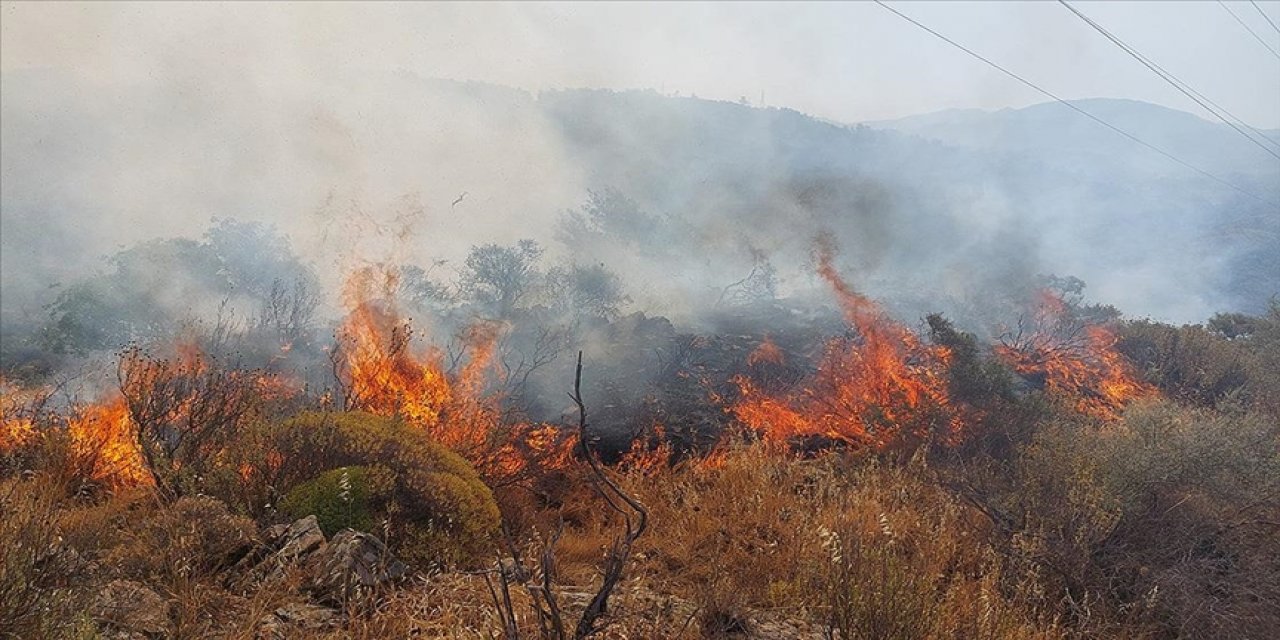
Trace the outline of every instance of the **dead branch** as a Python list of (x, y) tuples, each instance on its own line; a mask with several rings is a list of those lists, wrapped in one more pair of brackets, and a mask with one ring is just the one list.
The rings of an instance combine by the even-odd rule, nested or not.
[(579, 411), (579, 441), (581, 452), (589, 464), (597, 491), (601, 494), (608, 506), (623, 517), (625, 528), (623, 534), (616, 538), (606, 559), (601, 586), (586, 608), (575, 630), (575, 639), (586, 638), (598, 630), (597, 624), (601, 616), (607, 612), (608, 599), (619, 581), (636, 541), (647, 528), (648, 511), (642, 504), (623, 490), (606, 472), (590, 448), (585, 405), (581, 393), (582, 354), (579, 350), (575, 376), (574, 391), (570, 396)]

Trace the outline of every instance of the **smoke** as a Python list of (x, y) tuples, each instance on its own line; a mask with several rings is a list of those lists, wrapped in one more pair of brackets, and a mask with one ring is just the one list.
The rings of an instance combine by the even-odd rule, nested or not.
[[(3, 320), (37, 325), (59, 288), (112, 268), (102, 258), (155, 238), (201, 238), (217, 218), (261, 223), (277, 230), (318, 278), (334, 313), (339, 282), (359, 265), (384, 262), (430, 267), (434, 278), (453, 285), (472, 246), (532, 239), (547, 249), (546, 264), (603, 265), (622, 277), (631, 310), (666, 315), (684, 327), (715, 328), (748, 285), (785, 298), (822, 291), (809, 258), (815, 236), (830, 236), (842, 249), (840, 266), (854, 284), (909, 320), (940, 309), (975, 330), (989, 330), (1042, 272), (1081, 275), (1097, 298), (1139, 314), (1189, 322), (1241, 302), (1218, 291), (1246, 254), (1229, 241), (1193, 245), (1223, 208), (1241, 203), (1162, 176), (1119, 188), (1108, 182), (1111, 164), (1042, 166), (1039, 159), (817, 120), (788, 109), (763, 108), (755, 91), (829, 117), (837, 114), (802, 77), (773, 85), (790, 72), (782, 46), (820, 21), (818, 15), (752, 7), (732, 18), (704, 5), (661, 12), (642, 7), (397, 5), (366, 11), (335, 5), (23, 5), (6, 5), (1, 79)], [(176, 278), (160, 299), (177, 311), (206, 316), (224, 292), (199, 296)], [(903, 92), (866, 95), (840, 88), (858, 113), (873, 114), (919, 91), (902, 85)], [(805, 59), (826, 72), (852, 54), (819, 37)], [(982, 84), (983, 100), (1006, 104), (1026, 99)], [(564, 86), (625, 87), (661, 86), (665, 91), (554, 90)], [(860, 59), (855, 66), (870, 80), (889, 73)], [(599, 201), (595, 218), (591, 193), (614, 195)], [(733, 102), (694, 99), (692, 92)], [(1155, 238), (1152, 228), (1177, 229)]]

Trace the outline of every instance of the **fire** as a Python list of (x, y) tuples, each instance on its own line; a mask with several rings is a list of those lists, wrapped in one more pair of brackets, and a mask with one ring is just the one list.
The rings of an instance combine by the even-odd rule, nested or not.
[(1117, 338), (1112, 330), (1102, 325), (1087, 323), (1074, 318), (1068, 305), (1054, 292), (1046, 290), (1041, 292), (1029, 324), (1021, 320), (1017, 331), (1004, 336), (996, 351), (1000, 358), (1020, 375), (1031, 381), (1039, 381), (1050, 395), (1067, 401), (1083, 414), (1104, 419), (1115, 419), (1122, 408), (1133, 400), (1157, 394), (1154, 387), (1138, 379), (1129, 364), (1115, 348)]
[(114, 487), (138, 486), (150, 484), (152, 480), (145, 467), (137, 445), (134, 426), (123, 398), (117, 395), (98, 403), (92, 404), (73, 413), (66, 421), (74, 455), (87, 462), (89, 475), (92, 479)]
[(32, 405), (39, 404), (43, 396), (41, 390), (25, 389), (0, 377), (0, 454), (10, 453), (19, 449), (31, 441), (35, 434)]
[(647, 429), (647, 433), (633, 440), (629, 449), (622, 457), (618, 466), (625, 471), (647, 476), (678, 466), (702, 470), (719, 468), (723, 466), (730, 445), (727, 440), (722, 439), (710, 451), (697, 455), (682, 456), (673, 444), (663, 425), (655, 424)]
[(754, 349), (747, 359), (748, 366), (755, 366), (763, 363), (776, 364), (780, 365), (784, 363), (785, 359), (784, 353), (767, 335), (764, 340)]
[(74, 408), (64, 415), (40, 409), (49, 396), (48, 388), (24, 388), (0, 379), (0, 454), (8, 454), (37, 443), (42, 432), (37, 428), (37, 423), (49, 429), (64, 429), (68, 440), (67, 463), (84, 472), (87, 478), (112, 487), (134, 486), (151, 482), (135, 440), (135, 433), (123, 398), (116, 394), (94, 403)]
[(384, 415), (400, 415), (413, 423), (432, 430), (439, 425), (442, 411), (453, 400), (453, 390), (442, 367), (442, 356), (437, 350), (417, 355), (411, 350), (412, 331), (410, 325), (402, 320), (395, 304), (395, 291), (398, 286), (398, 274), (393, 270), (369, 267), (356, 271), (348, 280), (343, 297), (350, 311), (338, 333), (338, 352), (333, 355), (340, 380), (344, 388), (346, 406)]
[(397, 272), (392, 268), (367, 267), (356, 271), (348, 280), (343, 297), (350, 311), (338, 332), (338, 345), (333, 355), (335, 371), (344, 390), (346, 408), (402, 418), (423, 430), (429, 437), (468, 458), (491, 482), (504, 483), (526, 471), (533, 464), (558, 465), (569, 455), (573, 447), (556, 427), (529, 423), (504, 424), (500, 396), (485, 391), (493, 371), (498, 341), (505, 327), (496, 322), (478, 321), (463, 332), (466, 360), (456, 374), (450, 374), (444, 364), (444, 354), (436, 348), (415, 349), (412, 328), (399, 312), (395, 294), (399, 284)]
[[(782, 395), (767, 393), (744, 375), (736, 379), (741, 396), (729, 409), (740, 422), (761, 434), (768, 443), (793, 443), (817, 438), (852, 445), (883, 447), (906, 440), (921, 441), (940, 433), (947, 441), (957, 438), (963, 425), (948, 399), (946, 371), (950, 355), (945, 348), (923, 344), (913, 332), (893, 320), (875, 303), (852, 289), (835, 270), (831, 246), (818, 244), (818, 272), (833, 289), (852, 335), (828, 341), (816, 374), (798, 390)], [(777, 347), (762, 346), (756, 352), (770, 356)]]

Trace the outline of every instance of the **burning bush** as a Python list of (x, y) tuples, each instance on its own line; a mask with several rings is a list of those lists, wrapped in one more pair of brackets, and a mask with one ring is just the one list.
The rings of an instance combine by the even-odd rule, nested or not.
[(347, 282), (346, 301), (350, 311), (338, 333), (338, 343), (330, 355), (342, 393), (345, 408), (401, 419), (472, 462), (491, 487), (523, 481), (543, 468), (561, 465), (572, 449), (572, 440), (560, 436), (554, 427), (523, 422), (504, 423), (500, 396), (484, 393), (501, 326), (490, 321), (473, 324), (463, 334), (468, 360), (455, 375), (447, 372), (440, 350), (416, 351), (412, 343), (413, 330), (401, 317), (396, 300), (399, 276), (395, 269), (368, 268), (355, 272)]
[(1137, 378), (1130, 364), (1116, 347), (1118, 339), (1113, 329), (1081, 315), (1059, 295), (1048, 289), (1042, 290), (1031, 315), (1020, 319), (1015, 329), (1004, 334), (995, 350), (1001, 359), (1023, 377), (1044, 390), (1050, 397), (1066, 403), (1082, 414), (1109, 420), (1117, 418), (1124, 406), (1135, 399), (1150, 397), (1156, 394), (1155, 388)]
[(951, 441), (959, 437), (963, 425), (949, 398), (945, 371), (951, 355), (947, 349), (924, 344), (914, 333), (891, 319), (872, 301), (853, 290), (837, 273), (831, 247), (820, 243), (817, 254), (819, 273), (835, 291), (849, 329), (849, 335), (828, 341), (816, 374), (792, 392), (781, 397), (763, 392), (747, 376), (739, 377), (740, 398), (730, 408), (736, 418), (771, 442), (792, 443), (810, 441), (881, 448), (914, 445), (931, 440)]

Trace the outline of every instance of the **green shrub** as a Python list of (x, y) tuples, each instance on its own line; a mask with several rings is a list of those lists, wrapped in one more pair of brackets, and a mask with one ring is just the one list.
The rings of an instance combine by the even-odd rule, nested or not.
[(380, 466), (367, 467), (358, 466), (333, 469), (293, 488), (280, 503), (280, 510), (294, 518), (315, 514), (323, 532), (330, 536), (345, 528), (368, 532), (378, 528), (377, 514), (386, 512), (393, 499), (395, 476), (388, 468)]
[[(276, 427), (272, 443), (281, 463), (273, 472), (287, 496), (280, 506), (288, 513), (305, 517), (307, 508), (315, 509), (328, 534), (348, 520), (371, 529), (386, 519), (390, 544), (402, 558), (418, 566), (468, 564), (487, 558), (501, 519), (493, 494), (466, 460), (399, 420), (358, 412), (329, 413), (309, 412), (295, 416)], [(344, 500), (339, 484), (345, 467), (351, 494)], [(357, 498), (364, 509), (354, 509)]]

